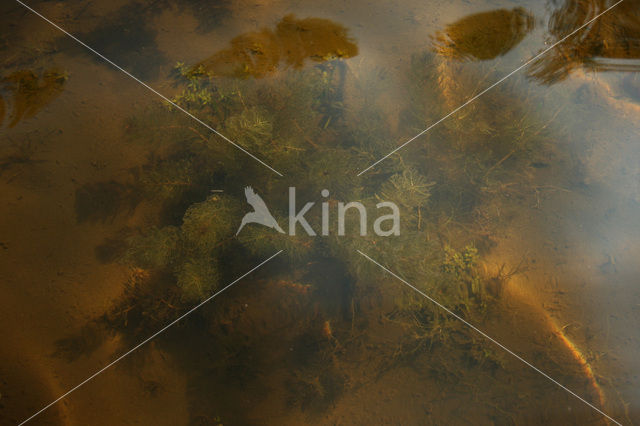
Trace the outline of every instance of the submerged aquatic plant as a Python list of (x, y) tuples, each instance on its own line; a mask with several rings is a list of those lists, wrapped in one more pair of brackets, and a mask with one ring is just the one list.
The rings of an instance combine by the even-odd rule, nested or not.
[[(301, 394), (290, 403), (297, 406), (328, 406), (349, 384), (350, 364), (339, 354), (360, 348), (364, 338), (358, 334), (356, 312), (366, 317), (363, 322), (389, 318), (403, 326), (409, 337), (387, 356), (387, 362), (428, 357), (433, 346), (471, 349), (470, 359), (455, 361), (501, 365), (492, 352), (483, 351), (468, 330), (433, 304), (393, 292), (392, 303), (376, 301), (360, 304), (359, 299), (371, 297), (372, 283), (380, 283), (380, 271), (356, 251), (368, 253), (469, 320), (483, 319), (492, 294), (484, 290), (491, 278), (480, 273), (479, 260), (489, 245), (491, 230), (481, 209), (500, 198), (490, 190), (496, 181), (507, 179), (527, 183), (521, 171), (536, 151), (545, 149), (539, 134), (527, 128), (516, 137), (513, 129), (498, 137), (523, 109), (517, 109), (497, 118), (493, 107), (514, 93), (496, 95), (477, 103), (468, 114), (475, 126), (469, 130), (455, 125), (440, 129), (431, 145), (407, 150), (408, 155), (395, 155), (366, 177), (355, 177), (357, 167), (394, 148), (394, 140), (384, 121), (385, 113), (373, 102), (345, 106), (345, 66), (340, 60), (330, 60), (304, 68), (295, 56), (287, 59), (294, 69), (263, 79), (224, 79), (216, 66), (228, 52), (190, 68), (179, 63), (174, 76), (181, 91), (173, 101), (202, 117), (236, 142), (287, 172), (287, 180), (278, 178), (246, 157), (238, 155), (214, 136), (203, 134), (181, 115), (167, 114), (166, 108), (155, 109), (130, 121), (129, 137), (143, 144), (154, 137), (148, 162), (135, 171), (135, 183), (149, 203), (158, 203), (172, 212), (157, 219), (153, 225), (130, 236), (121, 260), (135, 271), (120, 302), (104, 319), (129, 336), (149, 333), (215, 292), (246, 271), (246, 265), (284, 249), (290, 278), (273, 280), (274, 288), (302, 289), (278, 302), (286, 308), (326, 297), (326, 288), (298, 279), (301, 272), (316, 262), (330, 262), (344, 267), (346, 279), (335, 286), (343, 291), (338, 309), (335, 301), (300, 310), (299, 326), (290, 331), (316, 348), (316, 365), (293, 365), (289, 382)], [(263, 227), (248, 224), (236, 238), (236, 230), (246, 206), (242, 188), (248, 184), (267, 197), (271, 213), (278, 222), (287, 215), (287, 190), (293, 181), (300, 200), (317, 200), (320, 190), (327, 188), (326, 205), (334, 210), (339, 202), (358, 200), (369, 208), (382, 200), (395, 202), (402, 211), (401, 233), (393, 238), (358, 235), (359, 215), (346, 215), (348, 235), (315, 237), (302, 234), (291, 236)], [(414, 57), (415, 89), (410, 109), (419, 111), (421, 122), (442, 114), (447, 105), (454, 104), (473, 79), (466, 73), (455, 83), (450, 60), (431, 53)], [(239, 324), (228, 319), (234, 308), (201, 314), (212, 324), (223, 325), (226, 330)], [(295, 31), (309, 24), (313, 30), (318, 21), (290, 19), (280, 31)], [(236, 359), (237, 351), (230, 346), (219, 349), (221, 359)], [(453, 370), (452, 361), (440, 354), (431, 358)], [(311, 377), (308, 370), (319, 365), (323, 373)], [(445, 100), (437, 110), (431, 100), (440, 98)], [(319, 219), (309, 218), (312, 227), (320, 229)], [(482, 222), (484, 232), (468, 232)], [(238, 370), (251, 362), (240, 357)], [(261, 65), (260, 78), (272, 69)], [(264, 55), (262, 49), (245, 55)], [(224, 193), (211, 193), (215, 188), (224, 188)], [(240, 380), (255, 380), (257, 373)]]
[[(177, 68), (176, 80), (185, 86), (184, 92), (173, 100), (180, 105), (205, 113), (233, 140), (267, 158), (275, 164), (284, 164), (302, 197), (310, 197), (321, 188), (336, 188), (327, 202), (332, 205), (343, 199), (359, 200), (365, 205), (373, 205), (380, 200), (394, 201), (404, 212), (403, 232), (393, 240), (358, 236), (350, 233), (344, 238), (317, 239), (302, 235), (293, 237), (273, 232), (265, 228), (248, 227), (236, 238), (232, 238), (244, 205), (239, 178), (251, 169), (259, 181), (258, 191), (279, 194), (270, 204), (277, 219), (285, 216), (286, 183), (274, 178), (244, 159), (221, 163), (216, 158), (227, 154), (216, 140), (188, 131), (188, 141), (180, 140), (180, 151), (198, 153), (179, 157), (180, 161), (171, 160), (172, 154), (145, 167), (139, 181), (145, 185), (160, 181), (182, 181), (186, 186), (175, 185), (163, 197), (181, 198), (192, 182), (211, 181), (215, 175), (229, 186), (229, 192), (184, 205), (184, 213), (180, 223), (155, 230), (130, 240), (131, 247), (126, 259), (138, 268), (166, 270), (174, 279), (185, 303), (197, 301), (219, 288), (225, 275), (220, 272), (219, 260), (224, 256), (226, 270), (238, 247), (258, 258), (283, 248), (293, 263), (319, 256), (334, 258), (349, 265), (355, 278), (372, 279), (356, 249), (362, 248), (397, 268), (410, 279), (426, 280), (433, 289), (440, 285), (449, 305), (467, 313), (484, 309), (487, 294), (482, 290), (484, 278), (475, 273), (477, 250), (470, 246), (476, 238), (473, 234), (462, 241), (468, 246), (460, 252), (454, 252), (446, 238), (433, 239), (447, 227), (454, 230), (451, 207), (458, 221), (474, 222), (473, 209), (488, 197), (482, 178), (488, 171), (506, 171), (498, 141), (478, 140), (461, 145), (442, 145), (437, 157), (420, 163), (416, 156), (404, 161), (391, 161), (382, 168), (388, 177), (378, 174), (365, 181), (357, 178), (345, 185), (341, 169), (349, 163), (365, 162), (372, 145), (385, 146), (387, 139), (363, 139), (359, 129), (377, 121), (378, 114), (367, 113), (368, 104), (362, 111), (349, 111), (363, 117), (353, 130), (340, 117), (332, 124), (325, 123), (323, 112), (331, 98), (323, 95), (341, 90), (341, 81), (329, 74), (339, 75), (340, 65), (318, 66), (291, 73), (272, 82), (253, 80), (228, 81), (213, 79), (206, 73), (192, 73), (181, 63)], [(451, 192), (463, 186), (473, 204), (452, 205)], [(494, 114), (480, 103), (472, 113), (479, 117), (490, 117)], [(348, 215), (346, 229), (357, 228), (358, 215)], [(429, 70), (438, 69), (438, 61), (428, 64), (424, 55), (418, 59)], [(514, 117), (508, 116), (502, 121), (491, 119), (500, 130)], [(518, 153), (529, 148), (515, 142), (509, 147)], [(436, 91), (432, 96), (454, 96), (446, 90)], [(177, 117), (173, 125), (177, 130), (186, 126)], [(466, 217), (457, 213), (455, 209), (467, 210)], [(202, 160), (210, 166), (197, 167)], [(148, 191), (160, 194), (152, 185)], [(172, 153), (170, 146), (163, 152)]]
[(392, 176), (389, 181), (383, 184), (379, 197), (379, 199), (389, 200), (404, 208), (409, 212), (414, 213), (415, 209), (425, 206), (431, 195), (431, 187), (435, 185), (435, 182), (427, 182), (426, 178), (412, 168), (408, 168), (401, 173)]

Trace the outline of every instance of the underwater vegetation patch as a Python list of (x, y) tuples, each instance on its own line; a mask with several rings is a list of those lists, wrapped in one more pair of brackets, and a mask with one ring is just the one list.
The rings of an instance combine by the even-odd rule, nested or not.
[[(278, 356), (290, 369), (285, 381), (287, 404), (306, 413), (326, 412), (353, 385), (360, 358), (374, 338), (368, 328), (391, 324), (403, 330), (402, 337), (370, 360), (382, 374), (401, 367), (426, 365), (437, 381), (457, 384), (464, 369), (485, 369), (493, 373), (503, 368), (502, 355), (487, 349), (467, 327), (430, 303), (394, 290), (384, 293), (380, 271), (356, 251), (361, 249), (474, 324), (484, 322), (507, 284), (510, 274), (488, 275), (480, 266), (496, 232), (507, 220), (497, 212), (514, 200), (526, 200), (533, 192), (536, 176), (549, 172), (554, 167), (537, 167), (555, 154), (548, 118), (530, 108), (531, 99), (508, 85), (483, 97), (460, 116), (437, 129), (427, 144), (410, 146), (402, 155), (394, 155), (364, 176), (356, 176), (357, 169), (396, 147), (398, 137), (386, 126), (387, 112), (355, 86), (347, 97), (348, 59), (358, 52), (345, 27), (325, 19), (286, 17), (276, 27), (236, 38), (230, 47), (193, 66), (178, 64), (173, 75), (177, 90), (173, 101), (221, 131), (224, 135), (287, 173), (283, 180), (212, 135), (204, 132), (168, 105), (158, 105), (128, 120), (127, 139), (148, 148), (149, 156), (131, 184), (90, 184), (78, 195), (78, 220), (103, 220), (117, 213), (112, 206), (131, 207), (129, 194), (139, 194), (138, 202), (174, 206), (170, 222), (161, 213), (118, 241), (104, 242), (102, 258), (126, 264), (132, 272), (119, 301), (98, 321), (113, 328), (129, 342), (140, 340), (222, 288), (247, 269), (282, 249), (277, 278), (257, 277), (260, 289), (278, 297), (247, 326), (239, 313), (251, 308), (219, 299), (211, 313), (195, 313), (199, 332), (217, 343), (207, 372), (232, 388), (260, 387), (266, 373), (256, 366), (247, 349), (266, 348), (269, 340), (256, 331), (267, 329), (287, 342), (287, 352)], [(290, 183), (295, 182), (297, 200), (303, 203), (317, 201), (322, 188), (330, 191), (322, 201), (331, 209), (346, 201), (357, 201), (372, 212), (379, 200), (393, 200), (402, 212), (401, 233), (390, 237), (359, 233), (358, 215), (346, 215), (345, 236), (333, 231), (319, 236), (285, 234), (251, 223), (235, 236), (247, 207), (244, 188), (250, 186), (265, 199), (276, 222), (287, 216)], [(418, 127), (441, 117), (478, 85), (478, 71), (462, 68), (460, 60), (439, 50), (414, 54), (407, 75), (406, 123)], [(283, 312), (295, 312), (295, 324), (272, 331)], [(320, 213), (307, 217), (313, 229), (322, 229)], [(526, 14), (513, 10), (514, 19), (526, 28)], [(481, 55), (501, 54), (509, 43), (502, 43), (502, 48)]]

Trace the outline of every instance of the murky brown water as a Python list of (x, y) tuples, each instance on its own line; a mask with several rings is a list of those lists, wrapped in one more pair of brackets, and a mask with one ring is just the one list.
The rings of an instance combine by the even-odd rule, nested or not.
[[(640, 2), (627, 0), (374, 167), (369, 166), (615, 3), (591, 0), (535, 2), (335, 2), (162, 0), (158, 1), (31, 1), (27, 4), (261, 160), (261, 164), (13, 0), (3, 1), (0, 35), (0, 295), (0, 424), (19, 424), (279, 250), (284, 252), (29, 421), (34, 424), (104, 425), (123, 424), (211, 425), (260, 424), (629, 424), (640, 423), (640, 287), (640, 147)], [(316, 203), (306, 217), (318, 236), (308, 236), (300, 226), (295, 237), (251, 223), (235, 234), (248, 206), (244, 188), (249, 186), (264, 199), (276, 221), (287, 231), (288, 187), (296, 186), (298, 211), (308, 200)], [(400, 207), (400, 235), (380, 236), (372, 232), (379, 201), (393, 201)], [(359, 200), (368, 209), (367, 236), (360, 236), (356, 212), (346, 214), (346, 236), (338, 235), (337, 203)], [(359, 254), (359, 249), (450, 310), (445, 311)], [(513, 352), (507, 352), (459, 320), (464, 319)], [(321, 205), (330, 213), (326, 236), (322, 234)]]

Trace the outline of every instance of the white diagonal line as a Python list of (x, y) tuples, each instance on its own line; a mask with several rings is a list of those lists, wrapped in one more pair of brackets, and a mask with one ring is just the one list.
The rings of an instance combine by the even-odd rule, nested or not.
[(222, 134), (206, 123), (153, 88), (149, 85), (133, 75), (76, 37), (29, 6), (24, 3), (20, 0), (14, 0), (18, 3), (38, 16), (69, 37), (95, 54), (155, 94), (200, 124), (252, 158), (278, 175), (282, 177), (282, 174), (248, 151)]
[(448, 118), (473, 102), (483, 95), (497, 86), (527, 66), (531, 63), (545, 54), (581, 30), (588, 26), (600, 17), (618, 5), (625, 0), (620, 0), (572, 32), (523, 64), (490, 86), (471, 98), (455, 109), (425, 129), (372, 164), (357, 174), (358, 177), (363, 174), (381, 162), (435, 127)]
[(547, 374), (530, 363), (470, 323), (446, 307), (399, 276), (367, 255), (359, 250), (357, 250), (361, 255), (384, 270), (427, 299), (481, 335), (540, 374), (587, 405), (601, 414), (609, 420), (621, 426), (623, 425), (592, 404), (551, 377)]
[(239, 281), (259, 268), (280, 254), (284, 250), (281, 250), (276, 253), (253, 268), (217, 292), (210, 296), (170, 323), (128, 351), (117, 358), (59, 397), (20, 423), (20, 426), (28, 422), (82, 386), (103, 372), (129, 355), (171, 327), (223, 292)]

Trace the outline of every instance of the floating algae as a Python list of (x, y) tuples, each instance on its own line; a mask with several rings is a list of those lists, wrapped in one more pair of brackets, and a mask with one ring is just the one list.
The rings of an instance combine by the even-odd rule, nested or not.
[[(11, 120), (7, 126), (14, 127), (19, 121), (33, 117), (43, 108), (61, 94), (67, 79), (67, 75), (56, 70), (51, 70), (45, 71), (40, 77), (30, 70), (19, 70), (3, 78), (0, 82), (1, 88), (11, 94), (11, 98), (10, 102), (12, 109)], [(6, 108), (3, 100), (0, 99), (0, 125), (2, 124)]]
[(490, 60), (505, 54), (515, 47), (534, 27), (534, 17), (527, 11), (519, 7), (512, 10), (502, 9), (471, 15), (447, 26), (444, 31), (436, 34), (435, 38), (439, 53), (458, 59)]
[(251, 77), (260, 78), (274, 73), (282, 64), (297, 69), (301, 68), (307, 59), (316, 62), (322, 62), (334, 59), (354, 57), (358, 54), (358, 47), (350, 37), (346, 28), (327, 19), (315, 18), (298, 19), (291, 15), (286, 15), (276, 26), (276, 30), (266, 29), (256, 32), (251, 32), (235, 37), (231, 42), (231, 47), (218, 52), (193, 67), (191, 73), (206, 74), (212, 77)]

